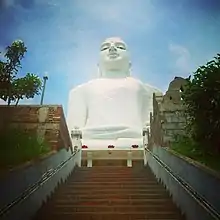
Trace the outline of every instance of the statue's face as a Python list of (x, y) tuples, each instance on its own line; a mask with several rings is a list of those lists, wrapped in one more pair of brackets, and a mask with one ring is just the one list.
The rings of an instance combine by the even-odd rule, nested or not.
[(122, 71), (127, 71), (125, 70), (129, 69), (129, 56), (126, 45), (120, 38), (107, 38), (102, 44), (100, 50), (100, 67), (106, 71), (115, 71), (113, 70)]

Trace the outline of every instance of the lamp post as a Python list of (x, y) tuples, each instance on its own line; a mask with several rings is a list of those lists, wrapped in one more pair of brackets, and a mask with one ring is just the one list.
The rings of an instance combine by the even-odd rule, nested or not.
[(44, 96), (45, 92), (46, 82), (48, 79), (48, 77), (46, 73), (43, 77), (44, 82), (43, 83), (43, 88), (41, 98), (40, 105), (44, 104), (43, 103)]

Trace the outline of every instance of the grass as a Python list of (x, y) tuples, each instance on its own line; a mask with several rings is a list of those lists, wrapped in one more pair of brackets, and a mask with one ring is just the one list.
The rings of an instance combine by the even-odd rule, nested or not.
[(40, 144), (39, 143), (36, 134), (34, 134), (30, 132), (25, 132), (21, 130), (15, 129), (11, 129), (9, 130), (4, 132), (4, 134), (0, 134), (0, 167), (4, 169), (4, 168), (8, 168), (16, 166), (26, 162), (30, 160), (38, 158), (42, 155), (50, 151), (50, 150), (49, 146), (44, 143)]
[(190, 140), (186, 138), (180, 138), (179, 140), (174, 143), (171, 144), (171, 149), (183, 155), (201, 163), (214, 170), (220, 172), (220, 155), (204, 151), (201, 147), (197, 145)]

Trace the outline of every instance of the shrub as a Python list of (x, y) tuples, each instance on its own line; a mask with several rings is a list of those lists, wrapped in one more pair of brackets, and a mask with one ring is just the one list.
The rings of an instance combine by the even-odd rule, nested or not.
[(188, 82), (185, 89), (182, 94), (183, 101), (186, 106), (187, 126), (187, 130), (190, 137), (199, 145), (208, 152), (220, 153), (220, 54), (216, 54), (218, 55), (212, 60), (205, 65), (198, 68), (193, 75), (192, 80), (189, 76)]
[(49, 147), (46, 143), (40, 144), (39, 143), (36, 134), (30, 132), (26, 132), (18, 129), (11, 129), (4, 132), (5, 133), (0, 135), (0, 162), (1, 166), (13, 166), (24, 162), (33, 159), (37, 158), (43, 154), (49, 152), (50, 148)]

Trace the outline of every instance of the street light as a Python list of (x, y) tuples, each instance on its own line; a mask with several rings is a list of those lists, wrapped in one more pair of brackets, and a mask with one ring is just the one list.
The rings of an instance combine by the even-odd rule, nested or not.
[(44, 96), (45, 92), (46, 82), (48, 80), (48, 76), (45, 72), (45, 75), (43, 77), (44, 82), (43, 83), (43, 88), (42, 92), (40, 105), (44, 104), (43, 103)]

